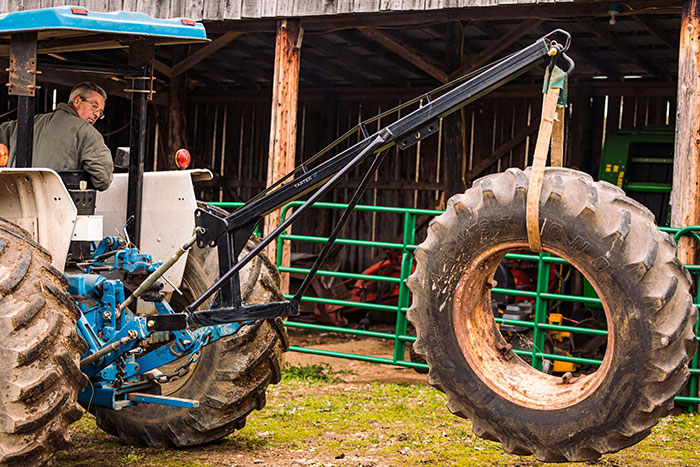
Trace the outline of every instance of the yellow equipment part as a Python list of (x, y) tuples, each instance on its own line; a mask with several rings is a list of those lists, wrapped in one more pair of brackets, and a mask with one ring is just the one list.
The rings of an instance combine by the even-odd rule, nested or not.
[(560, 373), (573, 372), (575, 369), (575, 364), (572, 362), (568, 362), (556, 360), (553, 363), (552, 371), (555, 373)]
[[(550, 313), (548, 318), (549, 324), (562, 325), (563, 315), (559, 313)], [(567, 331), (554, 331), (554, 337), (557, 341), (561, 342), (565, 339), (570, 337), (571, 333)]]

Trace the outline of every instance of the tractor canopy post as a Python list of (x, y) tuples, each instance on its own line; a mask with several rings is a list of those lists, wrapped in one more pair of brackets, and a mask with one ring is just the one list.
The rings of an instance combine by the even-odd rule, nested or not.
[(130, 154), (126, 219), (129, 220), (126, 227), (131, 242), (138, 247), (141, 233), (141, 218), (143, 179), (146, 152), (147, 112), (147, 100), (152, 94), (152, 68), (154, 53), (154, 44), (152, 40), (145, 39), (131, 42), (129, 48), (129, 66), (139, 68), (140, 72), (126, 78), (132, 79), (132, 86), (129, 90), (132, 96), (130, 132)]
[(37, 64), (37, 32), (22, 32), (11, 35), (10, 44), (9, 77), (7, 85), (9, 95), (18, 95), (17, 126), (17, 139), (15, 153), (15, 167), (32, 167), (34, 118), (35, 112), (35, 99)]

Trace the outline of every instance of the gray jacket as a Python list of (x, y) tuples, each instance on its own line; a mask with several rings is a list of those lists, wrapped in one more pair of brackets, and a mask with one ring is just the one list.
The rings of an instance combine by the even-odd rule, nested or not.
[[(32, 167), (44, 167), (56, 170), (72, 170), (83, 169), (87, 171), (95, 188), (102, 191), (108, 189), (113, 177), (113, 165), (111, 153), (105, 144), (102, 135), (88, 122), (79, 117), (73, 108), (64, 103), (60, 103), (54, 112), (35, 116)], [(6, 144), (10, 151), (9, 165), (14, 166), (17, 121), (10, 121), (0, 124), (0, 143)]]

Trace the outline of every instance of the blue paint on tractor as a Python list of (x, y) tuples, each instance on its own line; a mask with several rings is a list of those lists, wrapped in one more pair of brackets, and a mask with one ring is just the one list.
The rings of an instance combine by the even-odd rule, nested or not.
[[(118, 346), (110, 352), (82, 368), (83, 373), (90, 378), (91, 384), (79, 393), (78, 401), (85, 406), (100, 406), (118, 410), (137, 402), (192, 407), (192, 401), (174, 400), (162, 396), (133, 398), (129, 394), (143, 390), (146, 374), (156, 369), (181, 358), (186, 360), (173, 375), (164, 375), (159, 372), (150, 376), (164, 383), (171, 377), (183, 376), (198, 359), (203, 347), (237, 331), (241, 325), (234, 323), (189, 330), (167, 332), (165, 336), (157, 336), (148, 329), (148, 316), (136, 316), (127, 308), (119, 312), (119, 306), (125, 299), (124, 283), (147, 275), (156, 270), (161, 263), (153, 261), (151, 256), (129, 247), (124, 240), (114, 237), (106, 237), (99, 243), (93, 244), (91, 257), (85, 273), (67, 275), (70, 284), (68, 292), (82, 310), (77, 326), (78, 332), (89, 345), (83, 359), (111, 345)], [(141, 296), (152, 303), (159, 314), (169, 314), (174, 312), (157, 287)], [(121, 279), (108, 278), (95, 272), (106, 272), (111, 276), (118, 275)], [(144, 339), (151, 339), (152, 344), (143, 346)], [(161, 346), (158, 337), (163, 337)]]

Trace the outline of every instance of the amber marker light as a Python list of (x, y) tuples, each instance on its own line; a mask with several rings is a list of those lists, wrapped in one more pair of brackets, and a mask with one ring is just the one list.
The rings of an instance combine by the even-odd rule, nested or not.
[(0, 167), (6, 167), (9, 161), (9, 152), (8, 147), (4, 144), (0, 144)]

